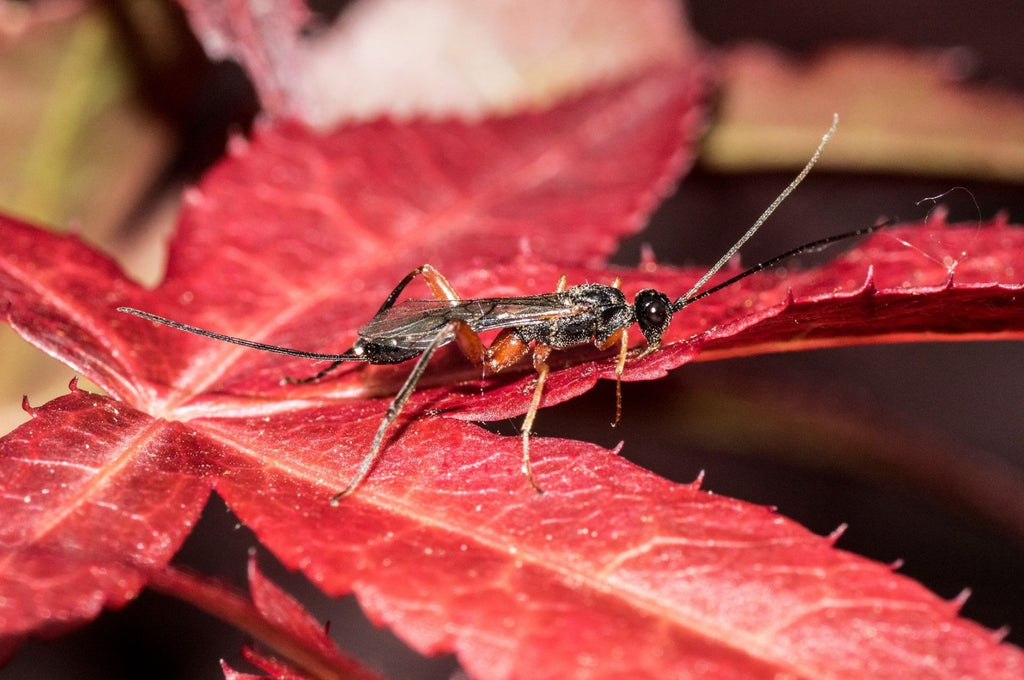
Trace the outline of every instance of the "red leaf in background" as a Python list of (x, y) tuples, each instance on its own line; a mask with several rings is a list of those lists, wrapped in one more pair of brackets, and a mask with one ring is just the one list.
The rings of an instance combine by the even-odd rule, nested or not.
[[(291, 663), (265, 655), (249, 647), (242, 649), (246, 659), (278, 678), (334, 678), (350, 680), (379, 680), (380, 676), (365, 670), (351, 659), (341, 653), (327, 635), (325, 628), (296, 601), (265, 577), (258, 568), (254, 557), (250, 557), (248, 568), (251, 601), (217, 582), (169, 567), (148, 572), (150, 587), (191, 603), (244, 631), (269, 646), (286, 653)], [(221, 662), (227, 678), (267, 677), (237, 673)]]
[(244, 647), (241, 652), (245, 660), (263, 670), (265, 674), (255, 674), (243, 673), (236, 671), (225, 662), (221, 660), (221, 666), (225, 676), (226, 680), (265, 680), (269, 677), (278, 680), (306, 680), (328, 678), (359, 678), (375, 678), (379, 677), (368, 673), (361, 675), (338, 672), (331, 669), (317, 674), (310, 674), (298, 669), (293, 665), (276, 658), (263, 654), (250, 647)]
[[(379, 676), (364, 670), (347, 657), (341, 654), (328, 636), (324, 626), (320, 623), (295, 600), (264, 576), (258, 568), (254, 559), (250, 559), (249, 566), (250, 589), (254, 604), (264, 618), (269, 622), (292, 633), (293, 638), (305, 641), (331, 663), (332, 670), (341, 675), (362, 680), (379, 680)], [(275, 661), (250, 650), (248, 658), (269, 672), (275, 672)], [(287, 672), (282, 663), (277, 662), (277, 673)]]
[(312, 680), (315, 676), (303, 673), (278, 660), (262, 655), (247, 647), (242, 650), (246, 660), (264, 670), (266, 674), (257, 674), (243, 673), (236, 671), (222, 659), (221, 666), (226, 680), (264, 680), (269, 677), (278, 680)]
[(681, 5), (670, 0), (635, 0), (627, 4), (610, 0), (586, 0), (567, 3), (466, 3), (455, 0), (433, 0), (415, 3), (380, 0), (351, 3), (335, 22), (322, 22), (311, 16), (306, 4), (295, 0), (273, 0), (258, 3), (181, 0), (192, 28), (212, 59), (232, 59), (244, 67), (259, 95), (265, 117), (294, 118), (321, 129), (352, 118), (419, 115), (474, 118), (550, 105), (593, 84), (612, 82), (664, 63), (678, 63), (698, 60), (699, 41), (688, 29)]
[(248, 3), (216, 3), (181, 0), (180, 4), (188, 11), (193, 31), (202, 38), (204, 47), (212, 60), (233, 59), (248, 66), (258, 88), (263, 108), (270, 112), (284, 113), (295, 108), (290, 101), (296, 96), (289, 90), (297, 85), (295, 75), (301, 72), (297, 41), (303, 27), (310, 19), (310, 10), (301, 0), (279, 0), (256, 7)]
[[(1, 632), (10, 637), (88, 618), (135, 595), (149, 568), (164, 564), (184, 538), (212, 486), (287, 566), (298, 568), (331, 595), (355, 591), (368, 612), (424, 652), (454, 651), (477, 677), (671, 677), (703, 671), (709, 677), (827, 676), (900, 677), (929, 670), (937, 677), (1020, 677), (1024, 656), (909, 579), (846, 552), (767, 510), (662, 480), (591, 444), (538, 438), (533, 451), (544, 497), (530, 492), (518, 468), (519, 440), (488, 434), (463, 419), (508, 418), (526, 410), (532, 376), (528, 369), (483, 380), (452, 351), (440, 359), (415, 395), (369, 480), (338, 509), (325, 502), (351, 475), (407, 367), (360, 367), (314, 385), (280, 385), (281, 375), (307, 376), (310, 365), (172, 331), (113, 311), (125, 304), (235, 335), (311, 350), (342, 351), (399, 278), (423, 261), (435, 264), (469, 297), (550, 291), (563, 271), (571, 282), (622, 280), (628, 295), (649, 284), (678, 295), (700, 274), (677, 269), (613, 270), (602, 266), (620, 236), (635, 231), (679, 170), (696, 127), (699, 74), (665, 69), (543, 112), (467, 125), (453, 122), (367, 123), (319, 137), (294, 124), (265, 129), (243, 143), (189, 196), (162, 285), (148, 293), (123, 277), (114, 264), (79, 243), (4, 219), (0, 274), (9, 321), (23, 336), (98, 381), (111, 397), (74, 392), (35, 410), (33, 420), (0, 442)], [(1001, 223), (954, 230), (939, 223), (884, 232), (832, 264), (800, 274), (767, 273), (692, 306), (676, 319), (665, 350), (629, 367), (628, 378), (650, 378), (696, 357), (854, 342), (936, 337), (1023, 336), (1020, 296), (1024, 232)], [(561, 353), (544, 403), (571, 398), (611, 373), (612, 359), (575, 351)]]

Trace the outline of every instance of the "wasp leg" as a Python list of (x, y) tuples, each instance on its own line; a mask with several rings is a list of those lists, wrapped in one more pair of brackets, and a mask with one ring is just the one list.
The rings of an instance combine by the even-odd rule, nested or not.
[[(526, 414), (521, 428), (522, 448), (522, 470), (531, 485), (538, 494), (544, 494), (543, 490), (537, 483), (533, 475), (530, 454), (530, 435), (535, 418), (540, 405), (547, 376), (550, 370), (547, 360), (552, 350), (550, 346), (537, 344), (534, 348), (533, 357), (534, 368), (537, 374), (537, 378), (530, 406)], [(520, 353), (512, 359), (513, 352), (509, 352), (509, 356), (497, 370), (516, 362), (524, 355), (529, 346), (516, 334), (510, 330), (506, 338), (500, 335), (492, 345), (491, 351), (502, 341), (502, 348), (511, 347), (517, 340), (519, 344), (515, 351)], [(567, 284), (567, 277), (564, 273), (559, 279), (556, 288), (556, 292), (563, 292)]]
[[(455, 303), (461, 299), (446, 278), (431, 265), (425, 264), (410, 272), (392, 291), (376, 314), (375, 318), (386, 312), (393, 306), (405, 288), (418, 276), (423, 276), (432, 293), (437, 300)], [(286, 377), (282, 379), (283, 383), (300, 385), (316, 382), (334, 371), (344, 362), (336, 361), (311, 377), (297, 378)]]
[[(530, 352), (530, 344), (526, 341), (513, 329), (505, 329), (499, 333), (492, 343), (482, 354), (479, 361), (487, 373), (496, 373), (516, 364)], [(532, 487), (539, 493), (543, 493), (533, 477), (529, 453), (529, 434), (539, 403), (548, 369), (545, 361), (552, 348), (541, 346), (534, 350), (534, 365), (539, 377), (533, 400), (522, 429), (523, 441), (523, 471)], [(465, 330), (457, 329), (456, 339), (466, 355), (473, 361), (477, 361), (474, 355), (467, 351), (463, 344), (469, 344), (470, 334), (479, 343), (479, 336), (466, 326)]]
[(530, 434), (535, 417), (540, 405), (544, 387), (549, 370), (549, 366), (546, 361), (551, 351), (551, 347), (544, 345), (539, 345), (534, 348), (534, 367), (538, 376), (531, 404), (527, 412), (521, 429), (523, 456), (522, 469), (532, 487), (539, 493), (545, 493), (537, 484), (533, 475), (529, 451), (530, 447)]
[[(498, 373), (516, 364), (530, 353), (529, 343), (522, 338), (514, 329), (503, 329), (494, 339), (491, 344), (485, 351), (481, 361), (486, 373)], [(467, 358), (474, 359), (467, 353)]]
[(621, 387), (621, 379), (627, 359), (628, 353), (628, 334), (624, 328), (617, 331), (610, 336), (607, 341), (598, 345), (598, 349), (603, 350), (609, 349), (616, 344), (619, 344), (619, 351), (615, 369), (616, 385), (616, 405), (615, 418), (611, 424), (613, 427), (617, 426), (621, 419), (622, 406)]
[(388, 296), (374, 317), (379, 316), (387, 311), (396, 303), (397, 299), (406, 287), (418, 276), (422, 276), (436, 299), (440, 301), (457, 302), (462, 300), (444, 276), (431, 265), (425, 264), (415, 269), (405, 276)]
[(619, 355), (615, 370), (616, 382), (616, 409), (615, 418), (611, 425), (615, 428), (621, 420), (622, 406), (621, 380), (628, 354), (628, 334), (624, 328), (620, 332), (621, 338)]
[(331, 506), (337, 506), (341, 498), (350, 495), (367, 476), (380, 455), (385, 433), (389, 426), (398, 418), (436, 350), (450, 341), (455, 330), (455, 322), (444, 327), (424, 350), (402, 387), (389, 405), (387, 411), (376, 432), (369, 452), (364, 456), (356, 473), (348, 484), (343, 490), (331, 497), (330, 502)]
[[(610, 426), (616, 427), (621, 420), (622, 407), (621, 384), (621, 377), (623, 373), (628, 353), (628, 334), (625, 329), (621, 329), (610, 337), (608, 343), (600, 349), (606, 349), (614, 345), (616, 341), (620, 342), (620, 349), (615, 371), (616, 381), (616, 404), (615, 417)], [(621, 290), (621, 279), (617, 276), (612, 282), (611, 287)]]
[(486, 373), (489, 369), (488, 363), (489, 352), (476, 332), (472, 328), (462, 321), (454, 321), (449, 324), (453, 327), (455, 343), (463, 354), (474, 366), (483, 367)]

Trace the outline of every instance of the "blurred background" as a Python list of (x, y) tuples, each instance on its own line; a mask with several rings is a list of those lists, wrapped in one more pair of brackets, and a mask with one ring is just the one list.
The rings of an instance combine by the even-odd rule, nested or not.
[[(688, 482), (704, 471), (707, 490), (779, 508), (779, 512), (824, 535), (847, 523), (840, 547), (883, 562), (903, 561), (902, 571), (947, 599), (972, 589), (962, 614), (991, 628), (1010, 626), (1009, 640), (1024, 644), (1024, 497), (986, 504), (985, 479), (1019, 479), (1024, 472), (1023, 376), (1020, 343), (988, 342), (855, 347), (687, 365), (664, 380), (624, 385), (624, 419), (616, 430), (607, 426), (614, 404), (613, 385), (603, 383), (583, 397), (540, 413), (537, 434), (582, 439), (609, 446), (625, 441), (624, 456), (671, 479)], [(662, 263), (713, 263), (769, 204), (807, 158), (806, 139), (816, 140), (865, 71), (878, 87), (864, 99), (919, 132), (912, 145), (858, 155), (835, 147), (742, 255), (751, 264), (801, 243), (874, 223), (880, 216), (922, 220), (933, 206), (916, 202), (962, 186), (944, 199), (952, 221), (988, 220), (1001, 211), (1024, 223), (1020, 154), (1024, 141), (1024, 66), (1019, 41), (1024, 9), (1018, 0), (997, 0), (969, 7), (955, 2), (764, 3), (742, 0), (734, 3), (690, 2), (686, 9), (694, 31), (714, 50), (722, 78), (699, 163), (655, 216), (649, 229), (624, 243), (614, 262), (632, 266), (649, 245)], [(173, 230), (181, 192), (221, 156), (228, 136), (249, 129), (258, 110), (257, 98), (241, 67), (208, 61), (176, 5), (155, 0), (99, 2), (0, 2), (0, 210), (42, 224), (76, 230), (150, 285), (160, 281), (164, 243)], [(29, 644), (3, 671), (4, 678), (221, 678), (220, 657), (239, 667), (243, 634), (184, 604), (146, 591), (137, 601), (53, 642)], [(261, 550), (260, 567), (325, 621), (342, 646), (392, 678), (447, 678), (459, 672), (452, 658), (424, 659), (363, 619), (354, 601), (330, 601)], [(37, 405), (65, 392), (72, 370), (39, 354), (4, 326), (0, 330), (0, 432), (6, 433), (26, 419), (19, 406), (24, 393)], [(215, 496), (175, 562), (245, 587), (246, 552), (258, 543)], [(771, 141), (785, 125), (805, 126), (809, 133), (793, 152)], [(930, 73), (971, 101), (965, 115), (927, 80)], [(345, 13), (347, 3), (310, 2), (326, 23)], [(775, 78), (758, 78), (751, 64), (764, 64), (763, 46), (770, 46)], [(943, 474), (968, 480), (969, 498), (943, 484)], [(517, 422), (492, 424), (494, 429), (513, 435)]]

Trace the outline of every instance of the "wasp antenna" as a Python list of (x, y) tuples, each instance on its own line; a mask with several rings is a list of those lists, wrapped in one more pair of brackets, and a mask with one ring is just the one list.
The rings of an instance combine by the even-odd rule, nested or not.
[(811, 158), (798, 175), (780, 194), (768, 207), (746, 232), (692, 287), (688, 292), (676, 300), (672, 307), (674, 311), (678, 311), (687, 305), (712, 276), (719, 271), (746, 242), (751, 238), (778, 207), (806, 177), (819, 159), (824, 148), (831, 139), (836, 131), (838, 124), (838, 114), (834, 114), (832, 124), (828, 130), (823, 136), (821, 141)]
[(118, 307), (117, 311), (133, 315), (180, 330), (194, 334), (259, 350), (292, 356), (317, 360), (344, 361), (366, 361), (365, 357), (353, 353), (337, 354), (332, 354), (309, 352), (257, 342), (218, 333), (194, 326), (175, 321), (137, 309), (126, 307)]
[(692, 303), (724, 289), (751, 275), (770, 268), (788, 259), (805, 253), (818, 251), (822, 250), (835, 243), (857, 237), (868, 235), (893, 225), (896, 220), (888, 219), (871, 226), (827, 237), (805, 244), (760, 263), (715, 286), (689, 298), (680, 298), (673, 306), (673, 312), (677, 312)]

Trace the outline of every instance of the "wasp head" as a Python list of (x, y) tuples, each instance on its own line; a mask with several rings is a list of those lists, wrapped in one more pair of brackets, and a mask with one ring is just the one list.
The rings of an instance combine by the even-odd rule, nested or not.
[(665, 294), (653, 289), (646, 289), (638, 292), (634, 300), (634, 314), (641, 331), (648, 345), (648, 351), (652, 351), (660, 345), (663, 334), (670, 324), (673, 312), (671, 302)]

